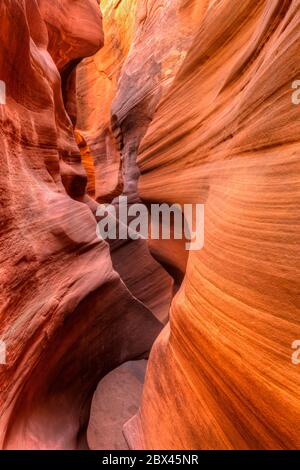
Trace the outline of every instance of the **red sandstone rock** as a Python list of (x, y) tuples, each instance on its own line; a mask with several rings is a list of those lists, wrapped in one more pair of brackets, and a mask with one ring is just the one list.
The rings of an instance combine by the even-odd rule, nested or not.
[[(190, 252), (184, 282), (171, 307), (171, 322), (156, 342), (149, 361), (141, 411), (138, 418), (127, 424), (126, 435), (132, 447), (151, 449), (290, 449), (300, 447), (300, 372), (291, 362), (291, 344), (300, 335), (299, 312), (300, 175), (299, 152), (300, 108), (292, 104), (292, 82), (300, 76), (300, 5), (298, 1), (235, 1), (221, 0), (212, 4), (199, 28), (199, 33), (172, 87), (160, 105), (141, 147), (138, 162), (142, 174), (139, 187), (140, 196), (147, 201), (205, 203), (205, 247), (200, 252)], [(169, 262), (179, 266), (179, 261), (169, 256)]]
[[(94, 161), (95, 183), (95, 196), (98, 201), (109, 201), (122, 190), (126, 194), (132, 194), (138, 174), (135, 163), (137, 147), (151, 120), (158, 102), (172, 81), (184, 58), (208, 1), (164, 0), (162, 8), (162, 2), (157, 0), (140, 1), (132, 0), (102, 0), (101, 5), (104, 19), (105, 45), (93, 58), (87, 59), (80, 65), (78, 72), (78, 131), (82, 134), (88, 145)], [(116, 150), (115, 140), (122, 151), (122, 167), (119, 154)]]
[[(0, 79), (7, 83), (7, 105), (0, 105), (1, 160), (0, 175), (1, 204), (0, 247), (0, 337), (7, 345), (7, 365), (0, 365), (0, 445), (4, 449), (75, 448), (84, 446), (87, 422), (90, 447), (105, 447), (100, 422), (112, 405), (95, 409), (96, 398), (108, 395), (106, 387), (112, 376), (100, 382), (90, 417), (91, 398), (100, 379), (126, 361), (145, 357), (167, 317), (174, 281), (151, 255), (164, 264), (180, 289), (171, 305), (171, 320), (156, 341), (150, 357), (140, 412), (125, 425), (127, 443), (134, 449), (283, 449), (300, 447), (299, 370), (291, 363), (291, 343), (300, 336), (299, 297), (299, 109), (291, 103), (292, 82), (300, 77), (299, 0), (189, 0), (101, 1), (106, 42), (104, 48), (100, 13), (96, 0), (2, 0), (0, 7)], [(205, 245), (202, 251), (187, 253), (181, 241), (135, 241), (106, 243), (95, 238), (97, 202), (110, 202), (123, 191), (133, 201), (180, 203), (205, 203)], [(125, 420), (120, 412), (119, 426)]]
[[(130, 293), (112, 266), (108, 245), (96, 238), (96, 221), (88, 206), (84, 204), (86, 176), (80, 162), (80, 154), (74, 138), (71, 120), (65, 111), (59, 71), (84, 55), (93, 54), (102, 42), (101, 17), (95, 1), (65, 1), (57, 3), (40, 1), (4, 0), (0, 4), (1, 32), (0, 78), (7, 83), (7, 104), (0, 107), (1, 159), (0, 181), (1, 193), (1, 231), (0, 235), (1, 291), (0, 337), (7, 345), (7, 365), (0, 365), (0, 444), (4, 449), (75, 448), (87, 424), (91, 397), (99, 379), (112, 369), (127, 360), (145, 356), (161, 327), (150, 311)], [(54, 19), (59, 22), (59, 30), (64, 35), (52, 36)], [(48, 32), (50, 39), (48, 52)]]
[(78, 114), (77, 119), (77, 126), (79, 134), (85, 139), (86, 147), (82, 150), (85, 165), (89, 168), (90, 193), (99, 201), (110, 202), (113, 197), (121, 193), (122, 189), (122, 171), (120, 163), (120, 153), (116, 145), (111, 126), (111, 104), (117, 90), (117, 85), (121, 69), (132, 42), (134, 33), (137, 0), (124, 0), (120, 2), (116, 0), (101, 0), (101, 7), (103, 18), (103, 26), (105, 37), (105, 45), (93, 57), (85, 59), (78, 68), (77, 75)]

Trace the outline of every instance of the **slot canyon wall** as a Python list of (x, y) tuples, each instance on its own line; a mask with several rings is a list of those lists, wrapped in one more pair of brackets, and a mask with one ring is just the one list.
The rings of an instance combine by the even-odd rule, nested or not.
[[(88, 0), (2, 0), (0, 7), (0, 78), (7, 86), (7, 103), (0, 106), (1, 161), (0, 176), (1, 201), (0, 248), (0, 337), (7, 347), (6, 364), (0, 366), (0, 446), (5, 449), (73, 449), (85, 447), (91, 400), (99, 380), (123, 363), (149, 357), (140, 411), (124, 425), (124, 434), (131, 449), (284, 449), (300, 447), (300, 372), (291, 361), (291, 343), (300, 337), (299, 281), (300, 277), (300, 171), (299, 154), (300, 108), (292, 104), (292, 82), (300, 77), (300, 0), (101, 0)], [(181, 240), (108, 242), (97, 239), (95, 214), (99, 202), (116, 203), (121, 193), (132, 201), (205, 204), (205, 244), (203, 250), (187, 252)]]
[[(86, 176), (74, 135), (73, 122), (76, 117), (74, 67), (82, 58), (93, 54), (104, 44), (99, 4), (94, 0), (56, 0), (5, 0), (0, 4), (1, 33), (0, 75), (7, 88), (6, 104), (0, 106), (1, 120), (1, 184), (1, 299), (0, 336), (6, 347), (6, 364), (0, 365), (0, 444), (3, 449), (71, 449), (83, 446), (92, 395), (100, 379), (111, 370), (128, 360), (146, 357), (154, 340), (162, 328), (153, 311), (133, 294), (113, 267), (108, 244), (96, 237), (96, 222), (93, 212), (95, 203), (86, 193)], [(168, 307), (167, 300), (171, 296), (172, 280), (154, 259), (150, 264), (149, 258), (139, 262), (147, 268), (148, 292), (152, 291), (155, 313)], [(163, 280), (162, 288), (157, 279)]]
[(138, 160), (141, 173), (139, 192), (144, 201), (205, 202), (205, 243), (202, 251), (190, 252), (184, 282), (172, 305), (170, 324), (156, 342), (150, 358), (140, 415), (127, 425), (127, 434), (134, 447), (157, 448), (228, 449), (276, 449), (299, 448), (300, 412), (300, 373), (291, 361), (292, 343), (300, 334), (299, 272), (300, 212), (299, 108), (291, 102), (292, 84), (300, 74), (300, 2), (267, 0), (237, 2), (229, 0), (213, 2), (205, 17), (183, 66), (179, 72), (171, 89), (160, 105), (140, 149)]

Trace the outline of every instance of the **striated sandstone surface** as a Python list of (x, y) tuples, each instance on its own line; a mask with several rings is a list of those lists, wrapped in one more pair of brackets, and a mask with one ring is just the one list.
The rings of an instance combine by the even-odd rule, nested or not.
[(73, 127), (64, 105), (64, 87), (75, 62), (84, 56), (94, 54), (103, 42), (100, 10), (95, 0), (49, 2), (45, 0), (3, 0), (0, 5), (1, 35), (0, 76), (7, 86), (7, 103), (0, 107), (1, 159), (0, 181), (1, 195), (1, 227), (0, 262), (1, 266), (0, 317), (0, 335), (7, 349), (6, 365), (0, 366), (0, 446), (6, 449), (76, 448), (87, 425), (91, 398), (99, 379), (125, 361), (147, 356), (148, 351), (161, 326), (147, 307), (131, 294), (112, 266), (108, 245), (96, 238), (96, 221), (85, 200), (86, 174), (81, 164), (79, 151), (73, 133)]
[[(189, 253), (186, 273), (182, 288), (172, 303), (170, 323), (156, 342), (150, 357), (140, 414), (126, 426), (126, 435), (132, 447), (160, 449), (277, 449), (300, 448), (300, 372), (291, 362), (291, 343), (300, 336), (300, 312), (299, 295), (300, 263), (299, 254), (300, 232), (300, 216), (299, 109), (291, 101), (293, 81), (300, 76), (300, 4), (298, 0), (283, 1), (272, 0), (244, 1), (222, 0), (213, 2), (201, 24), (193, 45), (171, 89), (161, 103), (141, 147), (138, 160), (141, 173), (139, 192), (144, 201), (153, 201), (205, 203), (205, 245), (203, 250)], [(169, 262), (179, 266), (181, 257), (174, 258), (170, 253)]]
[(131, 45), (135, 29), (137, 0), (102, 0), (101, 7), (103, 18), (103, 27), (105, 38), (104, 46), (93, 56), (84, 60), (77, 69), (77, 102), (78, 106), (77, 127), (79, 138), (84, 140), (82, 147), (83, 162), (87, 170), (89, 184), (88, 189), (89, 194), (93, 195), (97, 200), (110, 202), (113, 197), (122, 191), (122, 178), (120, 162), (120, 153), (116, 145), (111, 126), (111, 104), (116, 92), (121, 69)]
[(159, 100), (172, 81), (184, 58), (208, 2), (207, 0), (162, 0), (122, 0), (102, 0), (101, 5), (103, 16), (105, 39), (104, 47), (94, 56), (82, 62), (78, 70), (77, 80), (78, 110), (77, 129), (86, 142), (88, 149), (84, 158), (89, 171), (91, 181), (91, 194), (93, 186), (96, 199), (100, 201), (109, 201), (122, 190), (125, 195), (134, 192), (138, 171), (135, 164), (137, 147), (149, 124)]
[[(137, 411), (143, 377), (138, 365), (119, 365), (146, 358), (157, 335), (148, 363), (140, 410), (123, 428), (127, 444), (133, 449), (300, 449), (300, 375), (291, 361), (291, 343), (300, 337), (299, 309), (300, 275), (299, 107), (292, 104), (292, 82), (300, 78), (300, 0), (101, 0), (101, 15), (97, 0), (2, 0), (0, 4), (0, 79), (7, 84), (7, 103), (0, 106), (1, 163), (0, 172), (0, 339), (7, 347), (6, 365), (0, 365), (0, 447), (6, 449), (60, 449), (126, 447), (121, 432), (122, 423)], [(199, 252), (187, 252), (182, 241), (100, 241), (96, 236), (96, 204), (111, 201), (118, 207), (116, 196), (126, 194), (130, 202), (205, 203), (205, 247)], [(174, 286), (178, 291), (171, 305), (170, 322), (161, 330), (166, 321)]]
[[(121, 193), (129, 197), (129, 202), (139, 202), (137, 183), (139, 172), (136, 162), (138, 146), (152, 119), (157, 105), (172, 82), (193, 40), (197, 27), (208, 5), (207, 0), (186, 2), (182, 0), (171, 1), (145, 0), (140, 2), (130, 1), (104, 1), (101, 4), (104, 23), (105, 45), (96, 55), (82, 62), (78, 69), (77, 80), (77, 99), (78, 109), (76, 130), (89, 180), (88, 185), (89, 192), (98, 202), (114, 202), (117, 206), (116, 196)], [(161, 321), (166, 322), (173, 289), (173, 279), (153, 260), (146, 243), (141, 241), (135, 242), (129, 241), (111, 243), (111, 254), (114, 268), (118, 271), (126, 285), (138, 299), (148, 306)], [(136, 259), (144, 261), (136, 264)]]

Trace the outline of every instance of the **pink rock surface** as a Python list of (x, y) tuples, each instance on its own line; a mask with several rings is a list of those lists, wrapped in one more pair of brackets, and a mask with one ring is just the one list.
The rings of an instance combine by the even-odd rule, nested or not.
[[(161, 103), (140, 149), (138, 160), (141, 173), (139, 188), (140, 196), (147, 201), (205, 204), (205, 237), (204, 250), (189, 253), (184, 282), (171, 307), (170, 324), (156, 341), (149, 360), (141, 410), (137, 419), (127, 424), (126, 433), (134, 448), (163, 449), (291, 449), (300, 447), (300, 372), (291, 360), (293, 343), (300, 335), (299, 275), (300, 213), (299, 108), (292, 103), (293, 83), (300, 75), (300, 5), (298, 1), (234, 1), (222, 0), (212, 3), (199, 28), (199, 32), (170, 90)], [(178, 267), (182, 261), (179, 255), (168, 261)]]
[[(6, 82), (7, 104), (0, 104), (0, 307), (0, 341), (6, 342), (6, 364), (0, 364), (0, 447), (4, 449), (60, 449), (126, 447), (121, 432), (123, 424), (127, 444), (134, 449), (300, 449), (300, 372), (291, 360), (293, 341), (300, 338), (299, 307), (299, 223), (300, 219), (299, 108), (292, 103), (292, 82), (300, 78), (300, 0), (101, 0), (101, 12), (97, 0), (1, 0), (0, 5), (0, 80)], [(99, 202), (112, 202), (118, 208), (117, 196), (123, 192), (131, 202), (205, 203), (205, 246), (200, 252), (186, 252), (183, 241), (102, 241), (96, 235), (96, 210)], [(137, 377), (135, 368), (119, 365), (148, 358), (153, 341), (139, 410), (142, 376)]]
[[(0, 181), (1, 193), (1, 231), (0, 258), (1, 266), (0, 335), (7, 348), (7, 364), (0, 367), (0, 444), (5, 449), (75, 448), (87, 424), (91, 397), (99, 379), (112, 369), (127, 360), (146, 355), (161, 326), (149, 310), (130, 293), (112, 266), (108, 245), (96, 238), (96, 221), (88, 206), (84, 202), (86, 179), (73, 133), (73, 126), (64, 106), (60, 71), (84, 55), (93, 54), (103, 42), (100, 13), (95, 0), (54, 2), (14, 0), (4, 0), (0, 6), (1, 28), (0, 77), (7, 85), (7, 104), (0, 107), (1, 159)], [(52, 34), (54, 18), (63, 34)]]
[(93, 450), (105, 450), (109, 449), (120, 450), (128, 450), (128, 446), (122, 431), (124, 424), (138, 411), (142, 392), (147, 361), (143, 360), (142, 361), (130, 362), (126, 363), (109, 373), (99, 384), (93, 398), (87, 436), (89, 447)]

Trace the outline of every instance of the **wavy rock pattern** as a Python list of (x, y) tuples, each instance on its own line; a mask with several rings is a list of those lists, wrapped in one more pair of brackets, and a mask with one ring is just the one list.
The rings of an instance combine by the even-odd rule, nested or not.
[[(109, 417), (110, 403), (103, 405), (126, 369), (115, 369), (128, 361), (146, 358), (156, 337), (148, 364), (140, 412), (126, 423), (124, 433), (129, 446), (135, 449), (300, 449), (300, 375), (291, 361), (291, 343), (299, 338), (300, 220), (299, 107), (292, 104), (292, 82), (300, 78), (300, 0), (101, 0), (101, 15), (97, 0), (2, 0), (0, 4), (0, 79), (7, 85), (7, 103), (0, 106), (0, 215), (0, 338), (7, 346), (7, 364), (0, 366), (0, 447), (6, 449), (76, 449), (89, 445), (93, 448), (115, 441), (117, 446), (124, 445), (119, 430), (113, 427), (111, 436), (99, 436), (99, 429), (110, 428), (114, 419), (120, 427), (129, 414), (119, 401), (120, 413)], [(112, 202), (117, 206), (116, 196), (123, 192), (131, 202), (205, 203), (205, 247), (199, 252), (187, 252), (182, 241), (114, 241), (109, 244), (96, 238), (96, 210), (98, 202)], [(132, 369), (126, 372), (128, 391), (133, 390), (128, 405), (135, 413), (141, 384)], [(167, 320), (174, 282), (179, 289), (171, 305), (170, 322), (162, 329)], [(90, 416), (92, 395), (98, 386)], [(167, 267), (169, 275), (157, 260)]]
[[(1, 107), (1, 169), (0, 176), (1, 198), (1, 294), (0, 335), (7, 347), (7, 364), (0, 367), (0, 443), (3, 448), (33, 449), (42, 448), (76, 448), (87, 425), (91, 398), (98, 382), (106, 373), (128, 360), (147, 356), (148, 351), (161, 326), (150, 310), (132, 295), (112, 266), (108, 245), (96, 238), (96, 220), (85, 201), (89, 202), (85, 194), (86, 176), (81, 164), (80, 154), (74, 138), (72, 123), (64, 107), (63, 92), (72, 64), (84, 56), (94, 54), (102, 43), (101, 18), (97, 2), (64, 0), (59, 2), (45, 1), (3, 0), (0, 5), (1, 35), (0, 75), (7, 85), (7, 104)], [(52, 25), (59, 24), (59, 31)]]
[[(292, 84), (300, 75), (300, 4), (298, 0), (280, 1), (272, 0), (244, 1), (220, 0), (212, 4), (201, 24), (195, 41), (171, 89), (160, 104), (140, 150), (138, 162), (142, 174), (139, 187), (140, 196), (147, 201), (153, 201), (205, 203), (205, 248), (199, 252), (190, 252), (184, 282), (171, 307), (171, 322), (156, 342), (150, 358), (140, 415), (126, 426), (126, 434), (133, 448), (176, 449), (283, 449), (300, 447), (300, 374), (291, 361), (291, 343), (300, 336), (299, 273), (300, 214), (299, 109), (291, 103)], [(170, 256), (169, 262), (179, 265), (181, 257), (177, 260)]]
[[(78, 131), (86, 141), (89, 151), (86, 159), (87, 165), (91, 168), (91, 159), (94, 165), (94, 171), (90, 170), (90, 178), (95, 186), (95, 196), (98, 201), (109, 201), (122, 190), (124, 194), (133, 194), (139, 172), (135, 165), (137, 148), (150, 123), (159, 100), (172, 81), (190, 45), (198, 23), (203, 14), (207, 1), (161, 0), (122, 0), (102, 0), (101, 5), (104, 21), (105, 45), (96, 55), (82, 62), (79, 68), (77, 80), (78, 88), (78, 118), (77, 123)], [(120, 150), (122, 150), (122, 163), (120, 157)]]
[(135, 26), (135, 17), (137, 0), (102, 0), (101, 7), (103, 18), (103, 26), (105, 37), (105, 44), (97, 54), (84, 60), (78, 68), (77, 75), (78, 114), (77, 121), (78, 132), (86, 144), (82, 150), (84, 165), (88, 168), (89, 188), (89, 193), (99, 201), (110, 202), (112, 198), (122, 192), (122, 173), (120, 163), (120, 153), (116, 145), (115, 139), (118, 135), (118, 131), (111, 128), (111, 104), (117, 90), (117, 85), (121, 69), (131, 45)]

